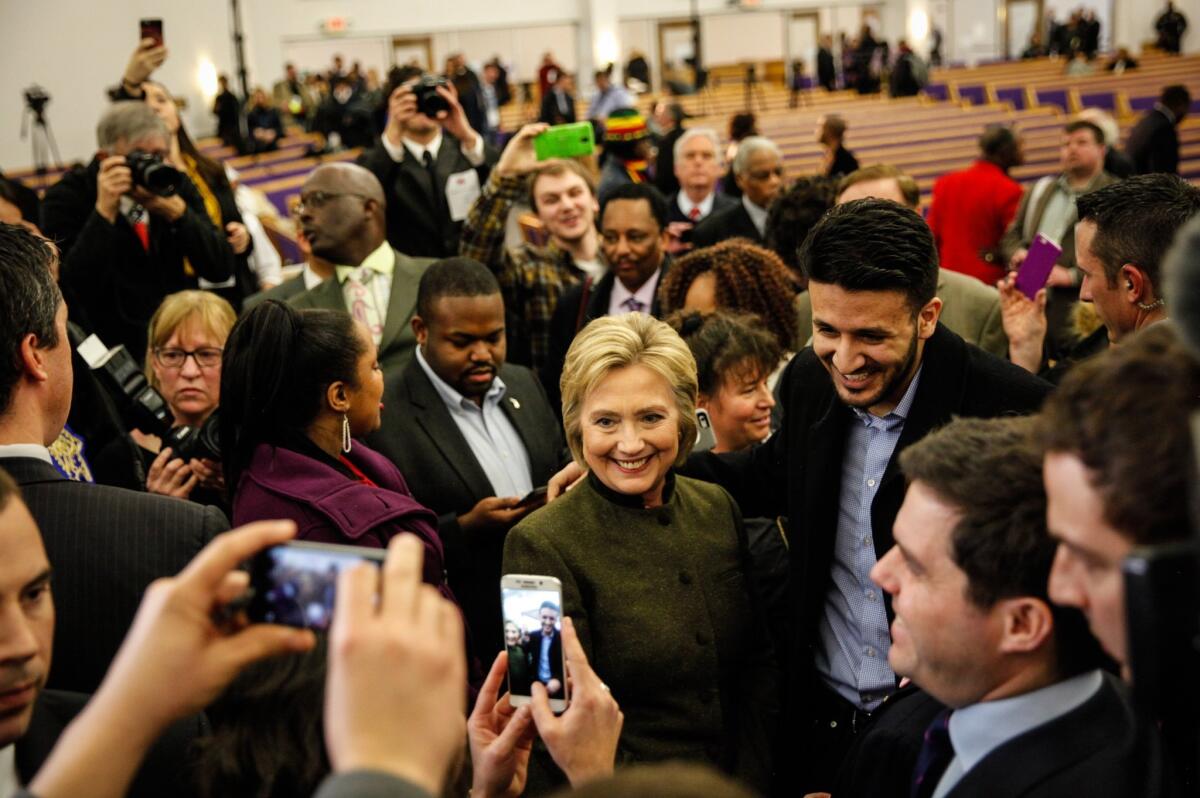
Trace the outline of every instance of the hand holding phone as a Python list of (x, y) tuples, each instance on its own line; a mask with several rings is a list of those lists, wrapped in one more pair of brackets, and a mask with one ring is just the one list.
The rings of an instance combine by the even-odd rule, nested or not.
[(594, 131), (591, 122), (578, 122), (561, 125), (552, 126), (534, 137), (534, 148), (537, 160), (542, 161), (557, 158), (573, 158), (592, 155), (595, 150)]
[(508, 659), (509, 699), (512, 706), (518, 707), (530, 703), (532, 684), (536, 681), (543, 685), (548, 695), (550, 707), (557, 712), (565, 710), (569, 702), (569, 689), (566, 678), (565, 659), (561, 633), (562, 589), (560, 579), (548, 576), (510, 574), (502, 577), (501, 584), (505, 648)]
[(534, 489), (520, 499), (516, 506), (522, 508), (544, 504), (548, 490), (548, 486), (541, 486)]
[(1060, 246), (1039, 233), (1035, 237), (1018, 271), (1015, 286), (1031, 300), (1035, 299), (1038, 291), (1045, 286), (1053, 268), (1063, 250)]
[(155, 46), (160, 47), (164, 46), (163, 29), (163, 23), (162, 19), (156, 18), (148, 18), (139, 20), (140, 40), (150, 39), (154, 40)]
[(324, 631), (328, 629), (333, 617), (339, 572), (366, 561), (380, 565), (386, 556), (383, 549), (295, 541), (263, 550), (251, 562), (247, 614), (251, 621)]
[(696, 442), (693, 448), (693, 452), (704, 452), (712, 449), (716, 446), (715, 434), (712, 428), (712, 424), (708, 413), (705, 409), (699, 408), (696, 410), (697, 422), (697, 437)]

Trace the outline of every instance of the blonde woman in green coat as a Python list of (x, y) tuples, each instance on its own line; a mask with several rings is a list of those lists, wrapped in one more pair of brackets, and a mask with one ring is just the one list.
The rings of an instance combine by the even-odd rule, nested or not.
[(563, 582), (564, 613), (571, 617), (590, 662), (626, 714), (617, 763), (686, 759), (712, 764), (765, 790), (770, 774), (770, 722), (779, 701), (773, 655), (747, 579), (745, 537), (738, 508), (723, 488), (672, 473), (687, 456), (696, 438), (697, 367), (687, 346), (670, 326), (641, 313), (598, 318), (578, 334), (568, 352), (561, 382), (565, 431), (574, 459), (590, 473), (572, 491), (525, 518), (508, 534), (504, 555), (504, 572), (555, 576)]

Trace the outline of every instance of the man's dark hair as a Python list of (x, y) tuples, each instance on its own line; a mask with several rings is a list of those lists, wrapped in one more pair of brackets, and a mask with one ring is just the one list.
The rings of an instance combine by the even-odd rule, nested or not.
[(547, 600), (543, 601), (539, 609), (539, 613), (542, 610), (549, 609), (557, 613), (561, 613), (560, 607), (555, 603), (551, 601)]
[(668, 220), (668, 205), (660, 191), (650, 183), (626, 183), (615, 187), (607, 192), (601, 204), (599, 218), (602, 224), (605, 211), (610, 203), (617, 200), (645, 200), (648, 204), (652, 214), (658, 225), (660, 231), (666, 228)]
[(1048, 599), (1048, 581), (1057, 547), (1046, 526), (1046, 497), (1042, 477), (1042, 457), (1031, 436), (1037, 422), (1031, 417), (986, 419), (958, 418), (902, 451), (899, 465), (909, 483), (920, 482), (960, 515), (950, 537), (951, 558), (967, 577), (967, 599), (984, 610), (1004, 599), (1030, 596), (1049, 604), (1054, 616), (1060, 676), (1074, 675), (1097, 665), (1098, 647), (1087, 631), (1084, 619), (1076, 610), (1054, 606)]
[(1140, 546), (1184, 539), (1191, 533), (1188, 506), (1189, 483), (1194, 464), (1189, 418), (1200, 405), (1200, 364), (1183, 344), (1170, 324), (1155, 324), (1122, 341), (1122, 345), (1075, 366), (1044, 405), (1036, 432), (1045, 452), (1074, 454), (1087, 469), (1092, 488), (1100, 495), (1105, 519), (1116, 531)]
[(1123, 264), (1133, 264), (1148, 276), (1157, 293), (1161, 294), (1161, 265), (1179, 229), (1200, 210), (1200, 188), (1193, 186), (1176, 175), (1164, 174), (1151, 174), (1131, 177), (1079, 197), (1076, 201), (1079, 221), (1093, 221), (1097, 228), (1090, 247), (1102, 264), (1110, 287), (1115, 285)]
[(844, 139), (845, 132), (848, 126), (845, 119), (839, 115), (835, 114), (830, 114), (825, 116), (822, 127), (824, 131), (840, 142)]
[(428, 267), (420, 279), (417, 295), (417, 312), (427, 323), (432, 314), (434, 302), (443, 297), (469, 297), (498, 295), (501, 291), (499, 283), (493, 273), (478, 261), (467, 257), (452, 257), (435, 262)]
[(938, 256), (930, 228), (917, 212), (889, 200), (867, 198), (838, 205), (827, 212), (809, 233), (799, 251), (799, 262), (808, 280), (835, 285), (849, 291), (899, 291), (905, 294), (915, 314), (936, 295), (938, 272)]
[(798, 256), (799, 247), (813, 226), (835, 202), (834, 182), (825, 177), (802, 177), (773, 201), (768, 212), (765, 233), (767, 247), (773, 251), (781, 258), (791, 271), (801, 277)]
[(54, 320), (62, 298), (51, 271), (55, 255), (48, 242), (21, 226), (0, 223), (0, 337), (2, 352), (0, 359), (0, 414), (8, 409), (15, 388), (23, 372), (20, 350), (22, 338), (30, 334), (36, 336), (38, 348), (53, 348), (60, 342)]
[(1016, 135), (1011, 128), (1005, 125), (994, 124), (987, 126), (977, 142), (981, 152), (986, 158), (996, 158), (1016, 145)]
[(1178, 84), (1174, 84), (1165, 87), (1161, 94), (1160, 100), (1161, 104), (1171, 109), (1177, 109), (1182, 108), (1186, 109), (1190, 107), (1191, 99), (1190, 93), (1186, 86)]
[(1069, 135), (1081, 130), (1088, 130), (1092, 133), (1096, 143), (1102, 145), (1106, 144), (1106, 138), (1102, 129), (1097, 125), (1092, 122), (1085, 120), (1074, 120), (1064, 126), (1064, 133)]

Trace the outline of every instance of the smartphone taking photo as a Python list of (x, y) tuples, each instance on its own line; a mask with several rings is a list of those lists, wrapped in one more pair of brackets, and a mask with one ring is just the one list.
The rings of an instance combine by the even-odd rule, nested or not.
[(153, 39), (156, 46), (160, 47), (164, 45), (163, 30), (163, 19), (151, 18), (139, 20), (140, 40), (149, 39)]
[(501, 577), (501, 591), (505, 646), (508, 660), (508, 681), (510, 702), (515, 708), (530, 702), (532, 682), (539, 681), (546, 685), (551, 710), (563, 712), (569, 703), (564, 650), (562, 643), (562, 587), (559, 579), (548, 576), (509, 574)]
[(341, 571), (366, 561), (381, 566), (386, 556), (384, 549), (293, 541), (266, 549), (255, 556), (250, 565), (250, 591), (246, 611), (252, 622), (278, 624), (321, 631), (328, 629), (333, 617), (338, 577)]
[(1031, 300), (1035, 299), (1038, 291), (1044, 287), (1063, 249), (1040, 233), (1035, 236), (1019, 269), (1014, 285)]

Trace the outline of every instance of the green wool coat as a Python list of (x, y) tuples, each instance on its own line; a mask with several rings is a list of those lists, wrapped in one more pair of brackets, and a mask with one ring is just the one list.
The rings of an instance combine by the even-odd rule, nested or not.
[(621, 762), (685, 760), (707, 762), (764, 789), (770, 769), (770, 721), (778, 704), (778, 675), (761, 616), (747, 580), (745, 539), (738, 507), (722, 488), (706, 482), (670, 475), (662, 508), (644, 509), (640, 498), (614, 493), (592, 475), (564, 496), (524, 518), (506, 537), (503, 572), (554, 576), (563, 583), (563, 610), (572, 619), (593, 669), (611, 690), (626, 716), (617, 759)]

